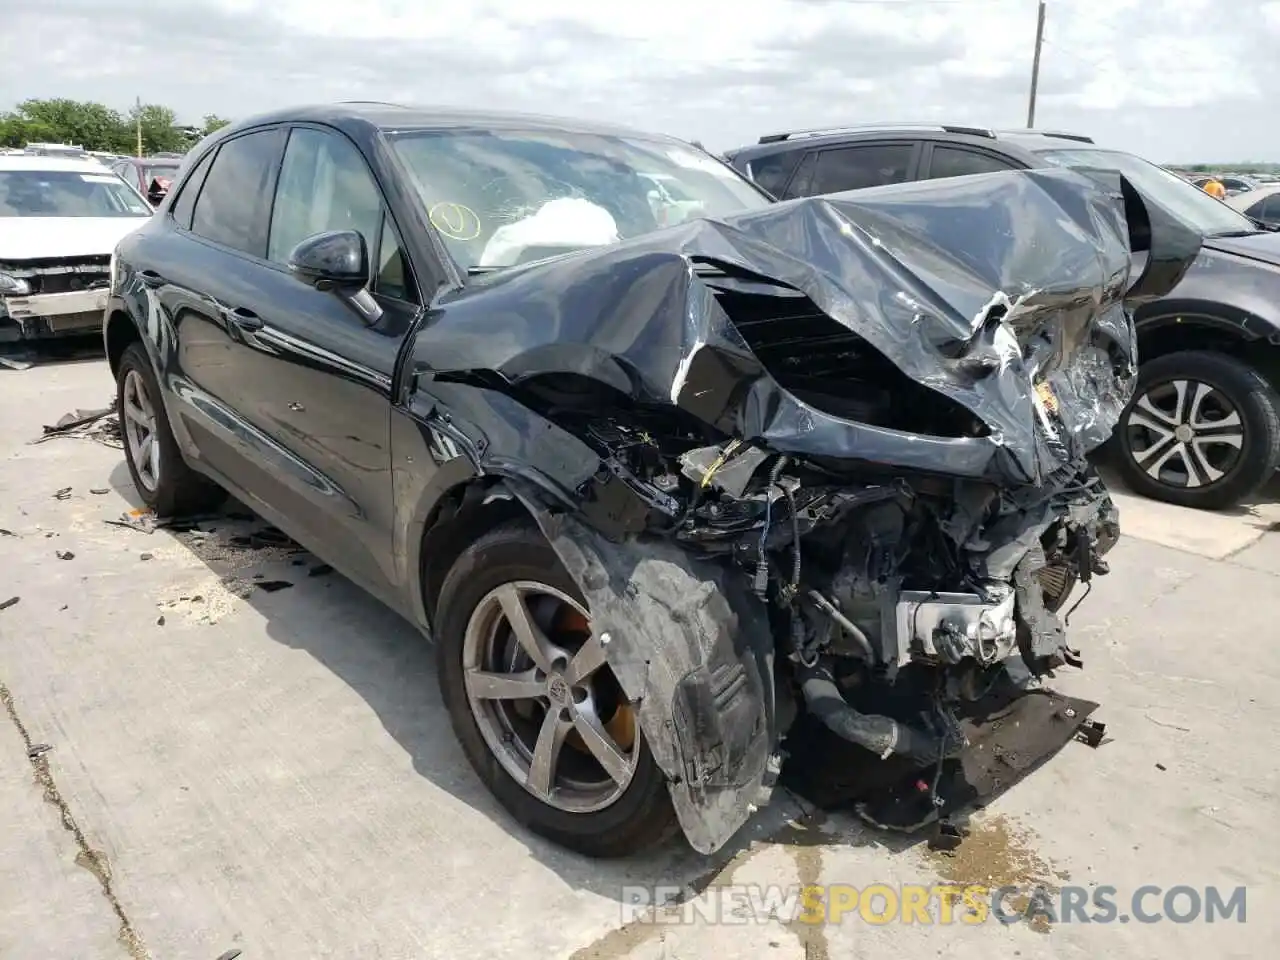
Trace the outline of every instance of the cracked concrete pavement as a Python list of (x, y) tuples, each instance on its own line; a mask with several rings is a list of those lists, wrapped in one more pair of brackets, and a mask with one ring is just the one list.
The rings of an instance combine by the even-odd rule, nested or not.
[[(452, 958), (471, 955), (619, 960), (918, 956), (1154, 957), (1195, 950), (1218, 958), (1258, 956), (1275, 942), (1280, 849), (1273, 826), (1280, 786), (1271, 738), (1280, 631), (1280, 508), (1274, 504), (1208, 517), (1119, 494), (1126, 537), (1072, 625), (1087, 666), (1056, 683), (1065, 692), (1098, 701), (1109, 739), (1096, 751), (1075, 742), (982, 813), (960, 851), (950, 858), (867, 831), (843, 815), (817, 816), (787, 794), (759, 816), (736, 846), (708, 860), (676, 845), (621, 863), (591, 863), (537, 839), (510, 821), (479, 784), (455, 744), (437, 694), (430, 651), (414, 631), (336, 574), (312, 573), (315, 558), (235, 548), (236, 520), (205, 536), (141, 532), (105, 524), (136, 504), (119, 451), (86, 439), (26, 443), (68, 409), (100, 406), (113, 391), (104, 362), (92, 361), (0, 373), (0, 490), (0, 601), (21, 598), (0, 613), (0, 682), (8, 715), (0, 724), (0, 958), (138, 958), (210, 960), (239, 949), (241, 957)], [(1123, 896), (1144, 884), (1249, 886), (1245, 924), (975, 925), (758, 922), (624, 923), (623, 887), (639, 884), (707, 885), (697, 903), (718, 904), (742, 884), (965, 882), (986, 878), (1115, 885)], [(287, 580), (293, 587), (268, 593), (254, 583)]]

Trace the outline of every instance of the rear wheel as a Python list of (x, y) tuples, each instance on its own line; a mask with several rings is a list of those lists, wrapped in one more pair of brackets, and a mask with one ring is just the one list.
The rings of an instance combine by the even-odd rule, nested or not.
[(158, 383), (148, 355), (141, 344), (134, 342), (123, 352), (117, 371), (117, 411), (124, 443), (125, 457), (135, 488), (143, 502), (159, 516), (175, 516), (200, 512), (218, 505), (225, 495), (219, 487), (190, 469), (183, 459), (160, 399)]
[(1159, 357), (1140, 366), (1137, 392), (1121, 419), (1115, 435), (1119, 454), (1119, 467), (1127, 484), (1137, 493), (1182, 506), (1223, 510), (1254, 492), (1274, 474), (1280, 455), (1280, 426), (1273, 389), (1256, 370), (1231, 356), (1206, 351), (1184, 351)]
[(578, 589), (543, 536), (526, 524), (511, 524), (495, 530), (465, 549), (442, 585), (436, 632), (439, 678), (454, 730), (473, 768), (506, 809), (521, 823), (562, 845), (594, 857), (624, 856), (660, 843), (674, 832), (675, 821), (667, 786), (642, 737), (634, 704), (628, 703), (605, 658), (601, 637), (591, 629), (589, 613)]

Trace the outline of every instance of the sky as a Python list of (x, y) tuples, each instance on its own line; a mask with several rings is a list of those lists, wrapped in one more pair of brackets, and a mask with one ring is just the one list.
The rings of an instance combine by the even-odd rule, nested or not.
[[(888, 120), (946, 122), (1010, 129), (1025, 126), (1038, 0), (549, 0), (469, 0), (458, 5), (399, 0), (0, 0), (0, 110), (27, 98), (93, 99), (124, 111), (136, 100), (166, 104), (192, 124), (208, 112), (235, 119), (290, 104), (359, 99), (526, 111), (613, 121), (700, 141), (713, 150), (729, 149), (775, 131)], [(1280, 160), (1280, 55), (1279, 0), (1048, 0), (1035, 126), (1089, 134), (1100, 143), (1169, 163)]]

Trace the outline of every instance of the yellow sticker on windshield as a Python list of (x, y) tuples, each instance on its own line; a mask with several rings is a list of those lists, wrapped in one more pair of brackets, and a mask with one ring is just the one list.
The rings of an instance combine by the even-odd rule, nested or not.
[(467, 241), (475, 239), (480, 235), (481, 225), (479, 216), (468, 206), (452, 202), (441, 202), (432, 206), (429, 211), (429, 220), (444, 236), (457, 241)]

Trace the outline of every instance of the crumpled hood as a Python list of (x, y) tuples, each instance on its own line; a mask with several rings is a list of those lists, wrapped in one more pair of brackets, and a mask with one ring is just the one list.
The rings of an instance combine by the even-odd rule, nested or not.
[[(870, 461), (964, 476), (1035, 484), (1106, 440), (1131, 395), (1136, 341), (1126, 305), (1169, 292), (1199, 250), (1199, 237), (1166, 212), (1144, 205), (1125, 180), (1108, 186), (1067, 170), (1036, 170), (922, 182), (788, 202), (722, 220), (700, 219), (619, 244), (481, 277), (439, 299), (444, 311), (418, 335), (416, 358), (438, 376), (493, 371), (514, 385), (531, 376), (577, 374), (601, 381), (643, 403), (672, 403), (723, 432), (799, 456)], [(817, 364), (840, 350), (861, 349), (979, 418), (983, 435), (938, 435), (831, 412), (786, 390), (762, 358), (781, 343), (790, 362)], [(1150, 234), (1150, 256), (1143, 277), (1131, 277), (1131, 247)], [(750, 317), (734, 303), (753, 303)], [(769, 323), (758, 322), (761, 303)]]
[(0, 217), (0, 262), (17, 262), (37, 259), (110, 255), (122, 238), (146, 222), (149, 217), (124, 216), (120, 217)]

